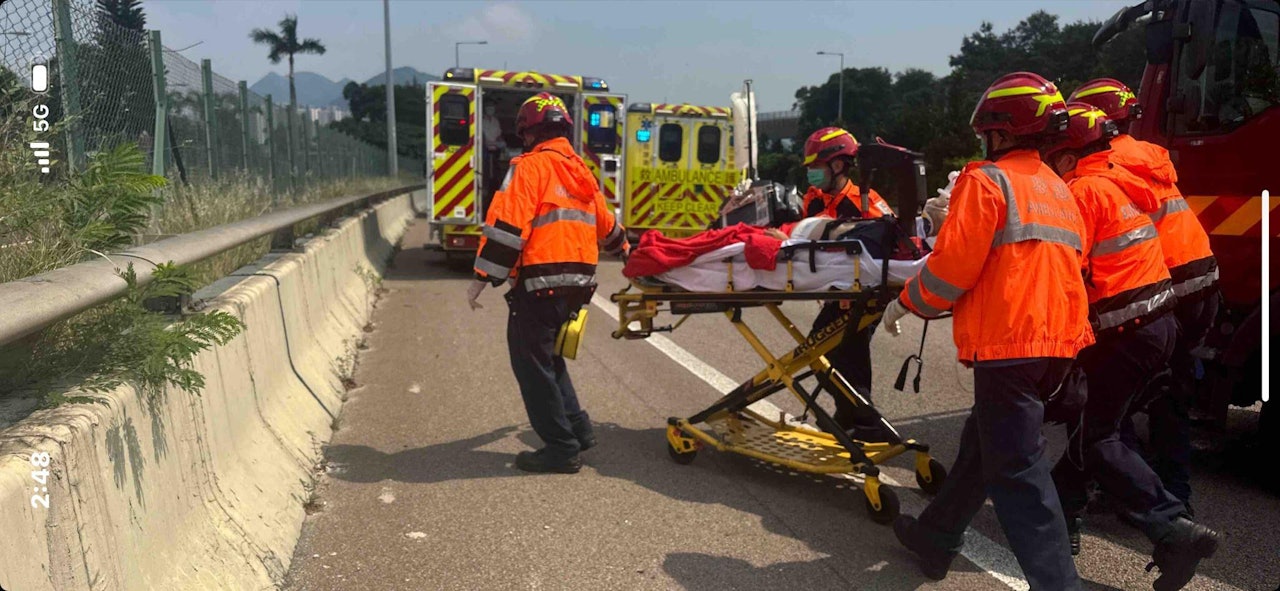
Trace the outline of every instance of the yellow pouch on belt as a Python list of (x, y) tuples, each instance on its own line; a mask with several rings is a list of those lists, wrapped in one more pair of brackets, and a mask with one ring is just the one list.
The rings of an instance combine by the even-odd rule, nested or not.
[(577, 352), (584, 332), (588, 309), (584, 306), (568, 321), (562, 325), (557, 336), (555, 347), (556, 354), (567, 359), (576, 359)]

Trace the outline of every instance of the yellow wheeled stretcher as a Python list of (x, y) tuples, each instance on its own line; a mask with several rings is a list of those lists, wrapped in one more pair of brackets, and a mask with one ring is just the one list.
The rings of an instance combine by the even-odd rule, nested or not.
[[(669, 455), (679, 464), (689, 464), (703, 445), (809, 473), (863, 475), (866, 509), (875, 523), (890, 524), (899, 513), (899, 500), (892, 489), (882, 484), (878, 466), (908, 451), (914, 452), (916, 480), (922, 490), (932, 494), (940, 488), (946, 472), (941, 464), (930, 457), (928, 445), (909, 439), (903, 439), (885, 418), (875, 413), (889, 437), (887, 442), (866, 442), (852, 439), (816, 401), (817, 388), (807, 388), (801, 383), (813, 377), (822, 389), (848, 397), (855, 405), (871, 407), (871, 403), (846, 381), (824, 357), (848, 335), (867, 328), (881, 317), (891, 290), (865, 287), (858, 267), (853, 267), (854, 279), (850, 288), (819, 291), (795, 291), (792, 278), (806, 266), (795, 255), (807, 249), (811, 262), (817, 249), (843, 248), (851, 256), (861, 255), (861, 243), (854, 241), (824, 241), (783, 248), (778, 265), (785, 264), (787, 290), (734, 290), (731, 261), (727, 289), (717, 292), (695, 292), (648, 278), (632, 278), (629, 286), (610, 297), (619, 306), (619, 328), (611, 335), (616, 339), (643, 339), (655, 332), (675, 331), (693, 313), (723, 313), (766, 364), (762, 370), (701, 412), (686, 418), (668, 418), (667, 439)], [(786, 301), (846, 301), (848, 312), (811, 338), (797, 329), (779, 306)], [(742, 308), (763, 306), (796, 341), (796, 347), (780, 355), (771, 352), (743, 320)], [(820, 432), (805, 425), (788, 424), (783, 417), (765, 417), (747, 406), (783, 390), (791, 391), (814, 417)], [(654, 326), (654, 321), (662, 312), (681, 317), (674, 325)]]

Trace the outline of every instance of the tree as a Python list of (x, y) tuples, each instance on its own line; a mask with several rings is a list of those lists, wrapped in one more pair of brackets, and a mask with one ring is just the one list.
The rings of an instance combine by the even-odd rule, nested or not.
[[(892, 74), (884, 68), (851, 68), (844, 71), (844, 126), (863, 143), (877, 138), (925, 153), (930, 186), (943, 186), (947, 172), (980, 157), (980, 148), (968, 121), (981, 93), (1000, 75), (1021, 70), (1036, 72), (1057, 83), (1065, 96), (1084, 82), (1095, 77), (1113, 77), (1137, 89), (1145, 66), (1142, 27), (1133, 27), (1098, 50), (1090, 42), (1101, 23), (1083, 20), (1061, 26), (1057, 16), (1038, 10), (1006, 32), (996, 33), (992, 24), (985, 22), (962, 40), (959, 52), (950, 58), (951, 73), (942, 78), (917, 69)], [(801, 142), (810, 132), (833, 123), (839, 103), (839, 78), (837, 73), (820, 85), (800, 88), (795, 93)], [(798, 156), (793, 159), (780, 148), (766, 143), (760, 160), (762, 176), (781, 182), (804, 177)]]
[(289, 131), (289, 145), (291, 168), (293, 160), (294, 117), (298, 107), (297, 102), (294, 75), (295, 54), (310, 54), (323, 55), (327, 50), (318, 39), (308, 38), (300, 40), (297, 36), (297, 15), (287, 15), (278, 24), (280, 28), (279, 32), (259, 28), (252, 31), (249, 36), (256, 43), (267, 45), (270, 49), (268, 59), (274, 64), (278, 64), (287, 55), (289, 69), (288, 74), (290, 97), (290, 107), (287, 114), (287, 123)]
[(139, 0), (97, 0), (97, 8), (100, 17), (109, 19), (121, 27), (141, 32), (145, 30), (146, 19)]
[[(386, 149), (386, 100), (385, 85), (369, 86), (352, 82), (343, 87), (343, 96), (348, 102), (352, 117), (331, 124), (332, 128), (376, 146)], [(418, 159), (426, 159), (426, 110), (425, 93), (422, 85), (396, 85), (394, 91), (396, 121), (397, 153), (401, 156)]]

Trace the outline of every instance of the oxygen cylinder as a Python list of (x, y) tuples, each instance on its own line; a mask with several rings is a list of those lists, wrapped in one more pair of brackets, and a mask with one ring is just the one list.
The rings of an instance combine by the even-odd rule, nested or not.
[[(744, 170), (750, 167), (757, 165), (759, 148), (756, 117), (757, 113), (755, 96), (753, 92), (736, 92), (731, 95), (733, 121), (734, 159), (739, 170)], [(748, 101), (751, 105), (748, 111)]]

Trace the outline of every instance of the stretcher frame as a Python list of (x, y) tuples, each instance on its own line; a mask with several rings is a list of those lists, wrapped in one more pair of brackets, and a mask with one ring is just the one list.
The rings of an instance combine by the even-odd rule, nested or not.
[[(780, 253), (781, 263), (787, 265), (788, 289), (784, 291), (733, 291), (732, 260), (725, 292), (690, 292), (664, 283), (638, 278), (610, 298), (619, 306), (619, 328), (611, 335), (616, 339), (642, 339), (656, 332), (673, 332), (693, 314), (722, 312), (767, 366), (701, 412), (687, 418), (669, 417), (667, 433), (668, 452), (675, 461), (684, 465), (692, 461), (700, 447), (707, 446), (807, 473), (863, 475), (866, 509), (874, 522), (890, 524), (898, 513), (900, 504), (895, 492), (881, 482), (878, 466), (909, 451), (915, 452), (914, 466), (918, 485), (927, 493), (936, 493), (945, 477), (945, 468), (929, 455), (929, 445), (903, 437), (824, 357), (838, 346), (850, 330), (855, 333), (868, 328), (882, 316), (890, 289), (863, 288), (860, 268), (855, 267), (853, 284), (849, 289), (801, 292), (791, 288), (795, 252), (809, 250), (812, 265), (816, 249), (842, 248), (854, 256), (861, 253), (860, 241), (819, 241), (787, 247)], [(818, 388), (808, 390), (801, 382), (813, 376), (821, 388), (844, 395), (856, 405), (872, 409), (889, 437), (887, 442), (857, 441), (840, 428), (832, 416), (817, 403)], [(838, 301), (846, 304), (848, 311), (812, 338), (800, 331), (779, 307), (785, 301)], [(773, 353), (742, 319), (742, 308), (763, 306), (793, 338), (797, 346), (780, 356)], [(747, 407), (783, 390), (790, 391), (814, 417), (821, 432), (787, 423), (783, 415), (774, 420)], [(681, 317), (674, 325), (654, 327), (654, 319), (664, 311)]]

